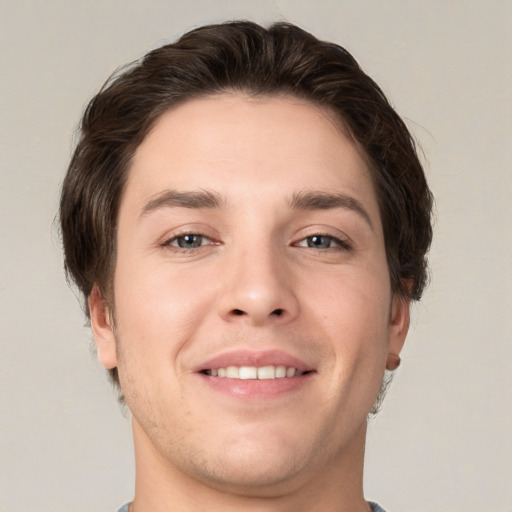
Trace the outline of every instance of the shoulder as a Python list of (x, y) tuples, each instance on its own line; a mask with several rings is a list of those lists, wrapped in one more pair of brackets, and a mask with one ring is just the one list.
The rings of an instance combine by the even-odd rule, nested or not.
[(377, 504), (372, 502), (368, 502), (371, 508), (372, 512), (386, 512), (384, 509)]

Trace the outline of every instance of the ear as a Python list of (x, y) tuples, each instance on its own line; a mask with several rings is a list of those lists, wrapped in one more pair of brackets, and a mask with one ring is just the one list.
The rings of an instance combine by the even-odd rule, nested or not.
[(112, 316), (106, 300), (96, 284), (94, 286), (88, 298), (88, 303), (94, 340), (97, 347), (99, 362), (107, 369), (114, 369), (117, 365), (116, 343)]
[(387, 370), (394, 370), (399, 366), (400, 362), (399, 355), (403, 347), (408, 331), (410, 320), (410, 299), (397, 294), (395, 294), (392, 301), (391, 310), (391, 315), (389, 327), (389, 340), (388, 351)]

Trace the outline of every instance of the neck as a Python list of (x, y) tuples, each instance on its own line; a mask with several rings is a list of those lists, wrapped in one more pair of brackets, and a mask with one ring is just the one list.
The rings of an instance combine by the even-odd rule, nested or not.
[(136, 467), (136, 478), (135, 497), (130, 512), (205, 512), (237, 512), (241, 510), (245, 512), (310, 512), (315, 509), (324, 512), (368, 512), (370, 508), (363, 496), (362, 480), (366, 424), (362, 424), (349, 446), (334, 457), (325, 459), (321, 466), (305, 470), (291, 479), (253, 487), (249, 485), (241, 486), (232, 486), (191, 475), (162, 457), (151, 443), (135, 419), (133, 425)]

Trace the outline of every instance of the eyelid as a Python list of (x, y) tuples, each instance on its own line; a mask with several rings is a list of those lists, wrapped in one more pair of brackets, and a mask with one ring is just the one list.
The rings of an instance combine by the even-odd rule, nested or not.
[(298, 232), (292, 245), (296, 246), (300, 243), (305, 241), (309, 238), (316, 237), (326, 237), (331, 239), (337, 244), (333, 247), (325, 249), (317, 249), (321, 251), (334, 250), (338, 249), (341, 250), (352, 250), (354, 247), (354, 243), (350, 236), (349, 236), (344, 232), (337, 228), (331, 225), (326, 225), (318, 224), (316, 225), (312, 225), (306, 226)]
[[(313, 234), (307, 235), (302, 238), (293, 244), (298, 247), (305, 247), (311, 249), (320, 251), (337, 250), (352, 250), (352, 245), (347, 238), (341, 237), (326, 233), (315, 233)], [(327, 248), (314, 247), (310, 247), (306, 245), (301, 245), (309, 239), (313, 238), (316, 237), (324, 237), (330, 239), (335, 245)]]
[[(178, 226), (164, 234), (157, 243), (158, 247), (179, 252), (181, 251), (189, 253), (209, 246), (218, 245), (221, 243), (218, 237), (212, 230), (207, 227), (200, 225), (189, 225)], [(181, 238), (188, 235), (194, 235), (202, 238), (204, 243), (197, 247), (187, 248), (179, 247), (176, 241)]]
[(184, 237), (189, 236), (196, 236), (201, 238), (205, 240), (212, 241), (209, 237), (201, 233), (197, 232), (185, 232), (183, 233), (175, 234), (170, 237), (166, 238), (162, 243), (162, 245), (170, 245), (177, 240)]
[[(186, 232), (182, 233), (179, 233), (165, 239), (160, 245), (163, 247), (171, 247), (180, 250), (191, 251), (202, 247), (214, 245), (219, 245), (219, 243), (210, 237), (199, 232)], [(203, 243), (197, 247), (194, 247), (186, 249), (179, 246), (176, 242), (181, 238), (185, 237), (188, 236), (196, 236), (201, 238)]]

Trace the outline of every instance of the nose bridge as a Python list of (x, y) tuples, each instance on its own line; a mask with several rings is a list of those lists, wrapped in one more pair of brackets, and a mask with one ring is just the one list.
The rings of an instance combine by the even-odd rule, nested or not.
[(279, 248), (274, 247), (267, 239), (267, 243), (247, 244), (233, 250), (226, 263), (225, 275), (221, 277), (222, 285), (222, 296), (220, 302), (220, 313), (225, 320), (245, 322), (255, 325), (259, 325), (270, 322), (287, 322), (298, 314), (298, 304), (293, 287), (293, 281), (286, 263), (286, 255)]

